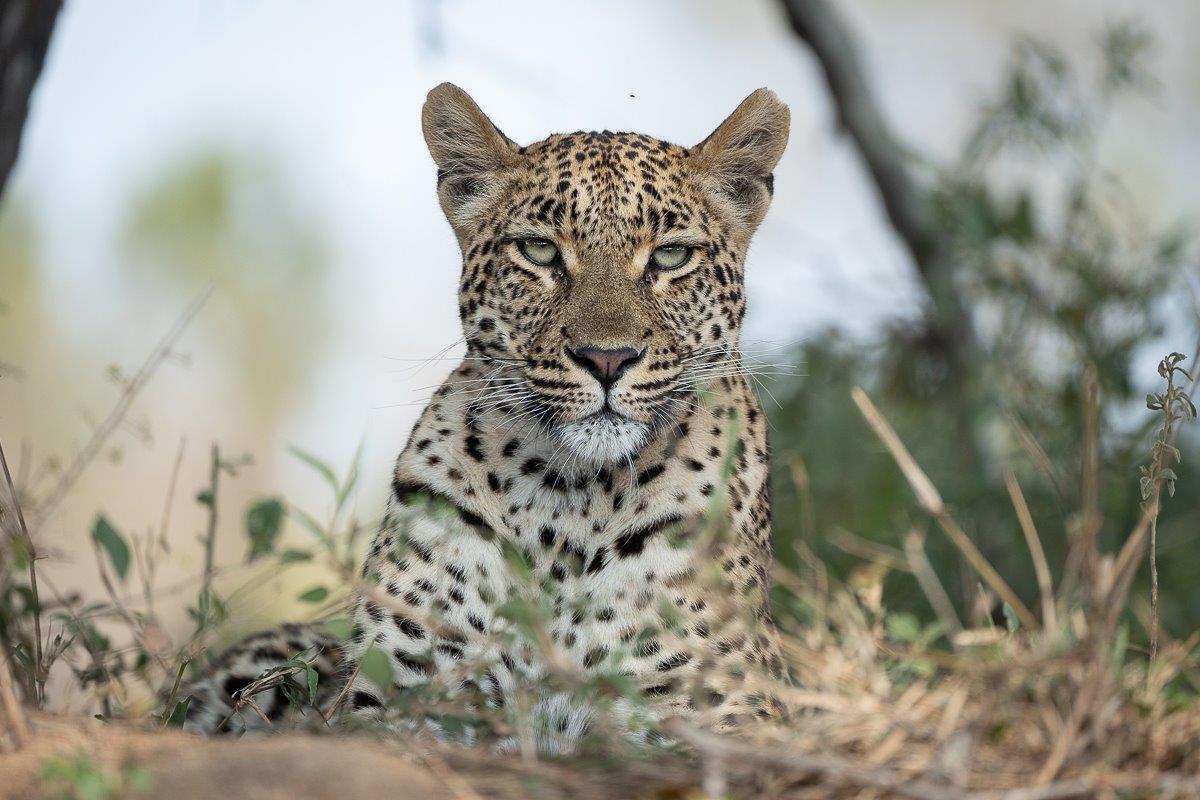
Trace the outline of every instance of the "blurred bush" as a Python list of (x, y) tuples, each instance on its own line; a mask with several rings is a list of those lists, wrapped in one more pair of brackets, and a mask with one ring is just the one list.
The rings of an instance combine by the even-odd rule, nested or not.
[[(807, 543), (845, 576), (868, 555), (899, 553), (906, 532), (929, 527), (891, 458), (883, 452), (848, 398), (852, 385), (866, 387), (988, 557), (1025, 599), (1037, 598), (1037, 582), (1004, 476), (1011, 469), (1023, 489), (1052, 564), (1063, 564), (1068, 542), (1095, 534), (1109, 553), (1141, 515), (1137, 466), (1146, 460), (1153, 417), (1144, 411), (1141, 391), (1154, 383), (1158, 350), (1188, 348), (1197, 340), (1197, 314), (1186, 290), (1187, 238), (1178, 230), (1150, 231), (1100, 157), (1099, 146), (1112, 109), (1129, 94), (1148, 91), (1154, 84), (1144, 65), (1151, 41), (1138, 27), (1123, 25), (1103, 32), (1099, 74), (1084, 76), (1050, 45), (1030, 40), (1019, 42), (993, 99), (985, 104), (958, 160), (948, 165), (923, 164), (938, 250), (950, 260), (950, 279), (941, 287), (966, 314), (949, 325), (932, 308), (920, 324), (894, 325), (875, 337), (856, 340), (834, 329), (810, 339), (794, 354), (808, 378), (771, 389), (780, 405), (771, 410), (776, 458), (776, 538), (782, 560), (795, 564), (797, 542)], [(1200, 477), (1188, 466), (1200, 462), (1196, 437), (1185, 432), (1178, 502), (1167, 502), (1159, 526), (1163, 620), (1167, 630), (1186, 631), (1200, 624), (1200, 549), (1193, 544), (1200, 519)], [(976, 581), (940, 534), (931, 531), (927, 544), (935, 567), (960, 607), (969, 610), (979, 597)], [(900, 569), (888, 577), (891, 603), (931, 619), (932, 613), (912, 576)], [(1094, 565), (1072, 564), (1055, 581), (1077, 582)], [(955, 361), (964, 341), (970, 357)]]
[(144, 284), (163, 290), (173, 299), (197, 294), (210, 284), (218, 289), (200, 324), (206, 326), (206, 339), (221, 349), (219, 363), (232, 364), (235, 386), (242, 390), (242, 406), (258, 426), (279, 424), (296, 393), (306, 387), (329, 329), (330, 311), (326, 300), (330, 258), (318, 223), (300, 208), (271, 164), (247, 154), (215, 152), (197, 155), (171, 167), (134, 199), (125, 225), (123, 242), (128, 272)]

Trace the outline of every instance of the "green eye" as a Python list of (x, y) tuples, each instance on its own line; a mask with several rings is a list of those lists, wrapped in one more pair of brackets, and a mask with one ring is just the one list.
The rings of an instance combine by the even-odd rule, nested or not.
[(549, 266), (559, 259), (559, 249), (551, 242), (544, 239), (529, 239), (519, 241), (519, 246), (523, 255), (535, 264), (542, 266)]
[(660, 270), (673, 270), (682, 267), (691, 257), (693, 248), (681, 245), (667, 245), (655, 249), (651, 255), (651, 267)]

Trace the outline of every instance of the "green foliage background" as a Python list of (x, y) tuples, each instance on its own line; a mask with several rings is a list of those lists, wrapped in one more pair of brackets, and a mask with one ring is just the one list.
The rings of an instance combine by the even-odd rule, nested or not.
[[(973, 324), (949, 334), (973, 339), (977, 346), (964, 374), (954, 376), (947, 358), (946, 329), (934, 324), (932, 311), (919, 323), (893, 327), (874, 338), (856, 340), (833, 329), (808, 340), (790, 356), (805, 377), (771, 388), (780, 404), (768, 404), (776, 462), (775, 534), (781, 560), (794, 563), (796, 543), (804, 540), (844, 576), (863, 561), (835, 545), (841, 531), (898, 549), (907, 530), (929, 531), (930, 558), (961, 609), (971, 608), (978, 586), (947, 541), (917, 508), (908, 486), (848, 398), (851, 386), (865, 387), (985, 554), (1033, 608), (1038, 591), (1029, 553), (1003, 481), (1006, 469), (1015, 474), (1026, 495), (1051, 566), (1064, 564), (1067, 544), (1083, 523), (1087, 421), (1087, 375), (1096, 376), (1095, 472), (1102, 552), (1115, 552), (1140, 515), (1138, 468), (1147, 461), (1155, 419), (1142, 399), (1161, 382), (1153, 367), (1167, 350), (1192, 351), (1198, 335), (1191, 242), (1183, 229), (1149, 230), (1096, 153), (1112, 108), (1154, 85), (1142, 64), (1152, 42), (1139, 27), (1123, 24), (1102, 32), (1099, 74), (1082, 74), (1046, 43), (1022, 41), (957, 162), (929, 166), (931, 205), (943, 248), (954, 255), (953, 288)], [(1179, 490), (1165, 505), (1159, 527), (1159, 564), (1164, 626), (1179, 635), (1200, 626), (1200, 552), (1195, 535), (1200, 523), (1200, 454), (1195, 431), (1183, 431)], [(911, 575), (892, 572), (886, 597), (924, 617), (933, 616)], [(797, 463), (810, 485), (808, 498), (797, 484)]]

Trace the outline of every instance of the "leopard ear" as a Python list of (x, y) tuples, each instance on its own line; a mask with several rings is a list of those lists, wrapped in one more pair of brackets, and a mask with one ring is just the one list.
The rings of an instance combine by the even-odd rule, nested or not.
[(760, 88), (749, 95), (713, 133), (693, 149), (690, 159), (698, 170), (710, 178), (718, 195), (728, 203), (734, 215), (752, 225), (757, 225), (766, 213), (773, 190), (773, 171), (786, 148), (790, 124), (790, 111), (770, 89)]
[(499, 130), (465, 91), (452, 83), (442, 83), (429, 92), (422, 111), (422, 124), (425, 140), (438, 169), (438, 194), (442, 207), (453, 227), (458, 231), (467, 226), (489, 207), (503, 183), (503, 171), (519, 162), (518, 147)]

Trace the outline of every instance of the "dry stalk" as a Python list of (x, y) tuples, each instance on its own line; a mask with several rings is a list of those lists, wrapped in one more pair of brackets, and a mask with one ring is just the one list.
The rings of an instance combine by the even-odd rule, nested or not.
[[(211, 463), (207, 505), (209, 510), (206, 532), (203, 538), (204, 548), (204, 560), (201, 595), (207, 605), (212, 602), (212, 584), (215, 566), (215, 544), (217, 528), (218, 490), (222, 464), (218, 445), (214, 442), (211, 447)], [(212, 608), (209, 604), (203, 610), (206, 615)]]
[(3, 448), (0, 442), (0, 466), (3, 470), (7, 488), (18, 523), (18, 527), (26, 552), (33, 610), (35, 644), (35, 660), (32, 673), (34, 694), (32, 700), (39, 709), (45, 702), (45, 667), (43, 655), (41, 615), (42, 610), (39, 593), (36, 565), (36, 552), (30, 531), (27, 525)]
[(356, 664), (352, 673), (347, 677), (342, 688), (334, 699), (327, 711), (323, 713), (324, 722), (328, 725), (330, 723), (347, 696), (352, 685), (361, 671), (361, 660)]
[(109, 437), (121, 424), (134, 401), (161, 365), (170, 355), (175, 345), (188, 326), (204, 305), (213, 291), (209, 288), (202, 292), (185, 310), (168, 332), (152, 351), (134, 376), (125, 386), (116, 403), (61, 475), (57, 483), (42, 502), (37, 505), (37, 517), (32, 528), (34, 532), (39, 528), (68, 493), (83, 472), (101, 450)]
[(1008, 414), (1008, 420), (1019, 443), (1037, 470), (1043, 475), (1053, 488), (1061, 503), (1065, 495), (1062, 484), (1062, 479), (1049, 456), (1028, 427), (1020, 418), (1013, 414)]
[(159, 527), (158, 538), (160, 546), (164, 548), (168, 548), (168, 537), (167, 537), (176, 489), (177, 482), (187, 444), (187, 437), (181, 437), (179, 446), (171, 473)]
[(1006, 485), (1034, 564), (1042, 608), (1043, 625), (1052, 637), (1058, 626), (1052, 578), (1044, 550), (1029, 508), (1015, 475), (1010, 470), (1005, 473)]
[(906, 558), (911, 569), (932, 607), (953, 641), (953, 635), (961, 631), (963, 627), (950, 599), (925, 553), (923, 535), (914, 529), (907, 534), (904, 542)]
[(1084, 585), (1093, 587), (1098, 560), (1098, 537), (1101, 521), (1099, 506), (1099, 436), (1098, 431), (1099, 397), (1098, 377), (1094, 365), (1089, 364), (1084, 368), (1083, 420), (1081, 466), (1081, 495), (1082, 515), (1071, 561), (1072, 565), (1078, 568)]
[(884, 566), (890, 569), (908, 572), (913, 570), (905, 554), (895, 548), (860, 537), (845, 529), (839, 527), (833, 529), (828, 536), (828, 543), (847, 553)]
[(975, 570), (1013, 611), (1025, 626), (1035, 629), (1039, 626), (1035, 617), (952, 517), (934, 485), (913, 458), (894, 430), (860, 387), (855, 387), (851, 393), (853, 400), (876, 434), (892, 456), (916, 495), (919, 505), (931, 515)]
[(789, 457), (788, 464), (791, 477), (801, 502), (801, 516), (800, 520), (803, 539), (807, 542), (815, 542), (816, 528), (815, 516), (811, 488), (811, 480), (805, 462), (798, 452)]

